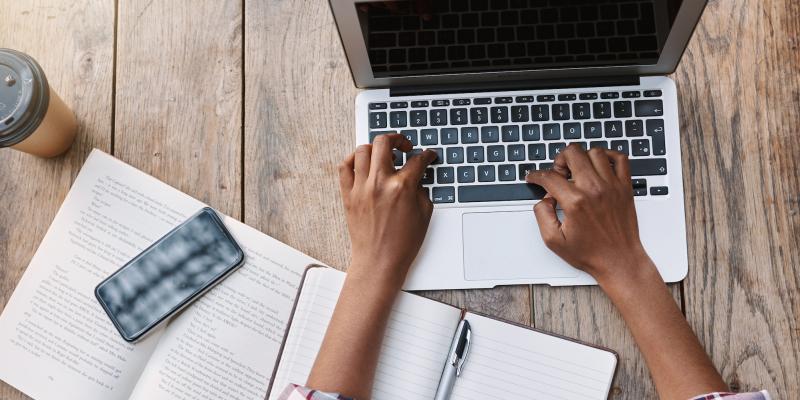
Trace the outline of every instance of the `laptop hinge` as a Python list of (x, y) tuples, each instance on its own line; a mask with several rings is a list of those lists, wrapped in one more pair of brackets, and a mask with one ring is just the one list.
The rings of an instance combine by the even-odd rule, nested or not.
[(468, 83), (419, 85), (406, 86), (390, 88), (390, 96), (402, 96), (431, 95), (457, 93), (505, 91), (532, 90), (593, 87), (622, 86), (636, 85), (640, 84), (640, 78), (636, 76), (611, 76), (609, 77), (578, 77), (562, 79), (511, 81), (476, 82)]

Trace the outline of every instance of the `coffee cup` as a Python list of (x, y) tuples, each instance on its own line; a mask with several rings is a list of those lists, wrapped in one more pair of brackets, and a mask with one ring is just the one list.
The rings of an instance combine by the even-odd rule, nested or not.
[(8, 147), (34, 155), (47, 158), (57, 156), (67, 151), (73, 142), (77, 132), (78, 124), (72, 111), (49, 85), (43, 70), (33, 58), (23, 53), (13, 50), (0, 48), (0, 147)]

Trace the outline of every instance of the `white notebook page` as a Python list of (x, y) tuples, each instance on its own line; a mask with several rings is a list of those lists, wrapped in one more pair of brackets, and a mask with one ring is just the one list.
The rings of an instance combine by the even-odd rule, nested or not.
[[(393, 309), (383, 343), (373, 391), (373, 399), (421, 399), (430, 400), (434, 396), (451, 341), (461, 313), (459, 309), (411, 294), (401, 293)], [(310, 269), (303, 286), (282, 357), (269, 398), (276, 400), (288, 383), (305, 384), (321, 344), (344, 281), (345, 274), (329, 268)]]
[(472, 344), (461, 377), (456, 381), (452, 400), (482, 400), (491, 398), (508, 399), (514, 398), (560, 400), (579, 400), (606, 399), (617, 363), (616, 356), (610, 352), (473, 314), (469, 313), (465, 316), (472, 328)]

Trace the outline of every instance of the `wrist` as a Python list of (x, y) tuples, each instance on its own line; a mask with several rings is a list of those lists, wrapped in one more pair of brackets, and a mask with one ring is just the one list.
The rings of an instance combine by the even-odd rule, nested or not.
[(631, 292), (641, 293), (641, 289), (655, 282), (663, 284), (663, 281), (655, 265), (643, 249), (641, 252), (634, 252), (625, 257), (620, 257), (612, 266), (601, 269), (605, 272), (594, 276), (600, 286), (606, 294), (613, 299), (620, 296), (625, 297)]
[(351, 262), (347, 272), (348, 276), (347, 279), (354, 284), (365, 288), (376, 289), (380, 291), (388, 291), (395, 292), (401, 289), (407, 275), (408, 267), (397, 263), (385, 262), (368, 262), (364, 260), (354, 259)]

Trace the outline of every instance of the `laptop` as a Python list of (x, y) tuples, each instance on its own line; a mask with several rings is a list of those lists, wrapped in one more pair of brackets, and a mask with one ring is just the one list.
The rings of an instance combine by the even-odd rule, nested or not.
[(516, 284), (595, 285), (593, 277), (566, 264), (543, 244), (531, 207), (545, 195), (540, 187), (524, 183), (527, 172), (552, 168), (554, 157), (569, 144), (612, 149), (629, 154), (641, 240), (667, 282), (681, 281), (686, 275), (688, 266), (677, 94), (674, 82), (665, 76), (675, 70), (707, 1), (703, 0), (422, 0), (376, 1), (330, 0), (330, 4), (356, 85), (365, 89), (356, 98), (356, 143), (370, 143), (376, 136), (399, 131), (416, 146), (409, 154), (396, 153), (396, 168), (423, 149), (434, 149), (440, 156), (421, 180), (435, 206), (428, 234), (404, 287), (408, 290), (479, 288)]

